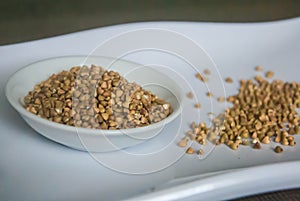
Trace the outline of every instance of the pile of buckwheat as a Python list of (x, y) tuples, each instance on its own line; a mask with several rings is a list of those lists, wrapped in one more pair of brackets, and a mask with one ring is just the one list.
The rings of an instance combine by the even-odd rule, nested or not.
[(73, 67), (68, 71), (63, 71), (52, 75), (46, 80), (34, 86), (34, 90), (29, 92), (24, 101), (26, 110), (43, 118), (59, 123), (79, 127), (99, 129), (108, 129), (113, 130), (140, 127), (161, 121), (172, 113), (172, 109), (171, 105), (150, 92), (145, 90), (140, 86), (135, 83), (130, 83), (124, 78), (116, 72), (112, 71), (108, 71), (102, 67), (93, 65), (91, 67), (85, 66), (81, 67), (79, 66)]
[[(233, 150), (237, 150), (240, 145), (247, 146), (251, 146), (255, 149), (261, 149), (261, 144), (268, 144), (272, 141), (285, 146), (294, 146), (296, 143), (293, 135), (300, 134), (300, 129), (299, 127), (300, 119), (296, 109), (300, 107), (300, 83), (295, 82), (287, 82), (277, 79), (270, 81), (266, 80), (274, 77), (274, 72), (268, 70), (265, 74), (266, 79), (259, 75), (252, 79), (239, 81), (240, 84), (238, 94), (228, 97), (227, 101), (232, 103), (232, 107), (226, 109), (224, 113), (220, 114), (212, 120), (212, 126), (208, 128), (204, 121), (197, 124), (194, 121), (191, 125), (191, 129), (187, 132), (185, 137), (177, 144), (181, 147), (186, 147), (190, 139), (204, 146), (207, 140), (217, 145), (221, 144), (225, 144)], [(277, 153), (281, 153), (284, 149), (278, 144), (273, 150)], [(204, 82), (209, 79), (197, 73), (195, 77)], [(185, 151), (189, 154), (193, 154), (197, 151), (192, 147), (190, 147)], [(228, 83), (234, 82), (229, 76), (224, 80)], [(255, 71), (263, 71), (262, 66), (256, 66)], [(225, 101), (225, 97), (219, 97), (216, 99), (220, 102)], [(203, 154), (203, 150), (199, 149), (197, 154)], [(212, 93), (208, 91), (207, 96), (212, 97)], [(192, 94), (189, 94), (188, 98), (192, 98)]]

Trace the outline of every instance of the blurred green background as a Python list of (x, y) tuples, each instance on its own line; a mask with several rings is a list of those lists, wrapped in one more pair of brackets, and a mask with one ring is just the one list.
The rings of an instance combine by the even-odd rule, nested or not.
[(82, 30), (111, 25), (131, 22), (167, 20), (186, 21), (197, 21), (201, 22), (205, 21), (214, 22), (246, 22), (267, 21), (290, 18), (300, 16), (300, 0), (294, 0), (211, 0), (209, 1), (197, 0), (115, 0), (19, 0), (0, 0), (0, 45), (8, 44), (37, 39), (74, 32)]

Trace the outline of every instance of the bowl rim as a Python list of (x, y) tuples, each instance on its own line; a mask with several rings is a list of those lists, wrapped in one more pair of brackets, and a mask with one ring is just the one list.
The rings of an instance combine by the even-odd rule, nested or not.
[[(48, 61), (53, 60), (67, 58), (71, 59), (74, 58), (84, 58), (88, 57), (99, 58), (103, 58), (109, 60), (115, 60), (116, 58), (104, 56), (86, 55), (70, 55), (66, 56), (51, 57), (33, 62), (26, 65), (22, 67), (16, 71), (11, 75), (6, 83), (5, 90), (5, 95), (8, 101), (14, 109), (18, 111), (21, 115), (33, 120), (41, 124), (53, 127), (53, 128), (60, 129), (66, 131), (72, 132), (76, 131), (78, 135), (80, 133), (86, 135), (93, 135), (118, 136), (126, 134), (127, 135), (143, 132), (160, 128), (176, 119), (181, 112), (184, 99), (182, 90), (179, 91), (181, 96), (179, 101), (177, 97), (176, 97), (179, 106), (177, 110), (173, 110), (173, 111), (169, 116), (164, 119), (160, 121), (146, 126), (134, 128), (122, 129), (113, 130), (105, 129), (94, 129), (72, 126), (63, 124), (51, 121), (47, 119), (38, 116), (29, 112), (21, 105), (20, 100), (16, 101), (13, 99), (12, 94), (10, 89), (10, 85), (13, 84), (14, 78), (18, 73), (25, 71), (33, 65), (34, 65)], [(130, 64), (138, 65), (142, 65), (135, 62), (130, 61), (122, 59), (117, 59), (123, 62)], [(177, 82), (173, 80), (177, 87), (181, 89), (177, 83)], [(155, 69), (151, 69), (155, 71)]]

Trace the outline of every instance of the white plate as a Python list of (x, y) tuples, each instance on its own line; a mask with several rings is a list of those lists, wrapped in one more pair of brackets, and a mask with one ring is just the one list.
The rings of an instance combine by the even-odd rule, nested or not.
[[(81, 56), (65, 57), (53, 58), (33, 63), (16, 72), (9, 80), (6, 86), (6, 96), (11, 105), (19, 112), (24, 120), (35, 130), (46, 137), (52, 140), (78, 150), (94, 152), (104, 152), (122, 149), (142, 143), (155, 137), (159, 134), (163, 127), (174, 120), (181, 112), (181, 105), (186, 98), (183, 93), (182, 89), (170, 78), (166, 75), (154, 70), (154, 67), (140, 65), (135, 63), (106, 57)], [(69, 126), (53, 122), (39, 117), (27, 111), (22, 103), (25, 96), (32, 90), (35, 85), (46, 79), (51, 75), (69, 69), (74, 66), (93, 65), (99, 65), (111, 70), (118, 72), (131, 82), (139, 83), (143, 87), (167, 101), (172, 105), (173, 111), (167, 118), (159, 122), (143, 127), (131, 129), (111, 130), (89, 129)]]
[[(8, 104), (2, 95), (1, 103), (0, 159), (5, 162), (0, 164), (1, 179), (0, 200), (7, 200), (72, 200), (115, 200), (144, 195), (144, 199), (187, 200), (213, 200), (228, 199), (251, 194), (282, 189), (300, 187), (300, 174), (298, 170), (300, 166), (300, 147), (299, 136), (295, 137), (298, 145), (292, 148), (287, 147), (282, 154), (275, 154), (270, 146), (263, 146), (263, 150), (256, 150), (245, 148), (233, 151), (224, 146), (214, 149), (204, 160), (199, 160), (197, 156), (187, 156), (179, 157), (183, 150), (177, 148), (175, 142), (184, 132), (179, 133), (168, 151), (159, 152), (163, 146), (163, 142), (170, 140), (169, 135), (175, 135), (173, 126), (167, 126), (167, 131), (161, 137), (149, 142), (147, 146), (139, 146), (126, 152), (136, 154), (135, 158), (128, 158), (116, 153), (102, 154), (91, 157), (85, 153), (65, 148), (37, 135), (31, 128), (26, 125), (18, 115)], [(254, 74), (254, 66), (261, 65), (266, 69), (275, 71), (275, 76), (282, 79), (299, 81), (300, 46), (299, 42), (300, 30), (300, 18), (276, 22), (241, 24), (172, 22), (157, 22), (128, 24), (97, 29), (54, 38), (9, 46), (0, 47), (1, 63), (1, 83), (2, 89), (8, 77), (23, 66), (29, 63), (46, 58), (65, 55), (88, 54), (100, 44), (114, 36), (134, 30), (151, 28), (175, 31), (186, 36), (202, 46), (208, 52), (215, 62), (222, 77), (231, 76), (236, 80), (242, 78), (251, 78)], [(162, 54), (142, 55), (130, 55), (125, 58), (139, 63), (146, 64), (151, 62), (171, 66), (187, 78), (191, 84), (197, 83), (191, 70), (176, 60), (168, 59)], [(202, 96), (206, 91), (206, 87), (198, 86), (197, 94), (201, 95), (200, 101), (204, 106), (201, 111), (201, 119), (206, 116), (206, 112), (211, 110), (210, 100)], [(192, 100), (189, 105), (182, 110), (191, 114), (185, 116), (182, 131), (186, 130), (190, 121), (196, 118)], [(123, 173), (129, 170), (133, 172), (144, 170), (149, 171), (154, 168), (161, 170), (146, 174), (133, 175)], [(226, 94), (235, 93), (237, 89), (237, 84), (225, 85)], [(142, 154), (157, 150), (147, 162), (142, 161)], [(102, 55), (116, 57), (115, 52), (106, 51)], [(180, 118), (175, 120), (175, 125), (180, 123)], [(132, 41), (127, 42), (126, 47), (132, 45)], [(136, 40), (143, 39), (142, 36), (136, 36)], [(195, 51), (186, 51), (191, 56)], [(114, 171), (106, 167), (115, 167)], [(170, 164), (166, 159), (172, 159)], [(219, 96), (219, 91), (214, 93)]]

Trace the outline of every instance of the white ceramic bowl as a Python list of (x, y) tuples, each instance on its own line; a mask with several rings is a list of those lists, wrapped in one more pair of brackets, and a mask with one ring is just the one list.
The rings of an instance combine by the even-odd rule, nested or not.
[[(68, 56), (48, 59), (31, 64), (17, 71), (9, 80), (6, 86), (6, 96), (11, 105), (17, 110), (25, 121), (36, 131), (49, 139), (73, 148), (85, 151), (98, 152), (103, 152), (117, 150), (135, 145), (146, 141), (156, 136), (165, 125), (171, 122), (180, 114), (182, 102), (184, 99), (184, 95), (183, 91), (174, 80), (162, 73), (150, 67), (140, 65), (135, 63), (122, 60), (116, 60), (112, 58), (93, 56)], [(159, 122), (144, 127), (118, 130), (104, 130), (96, 129), (78, 128), (57, 123), (41, 118), (25, 110), (22, 103), (24, 96), (33, 89), (33, 86), (48, 78), (51, 74), (70, 69), (71, 66), (84, 65), (89, 65), (93, 64), (102, 66), (108, 69), (117, 71), (131, 82), (135, 82), (139, 84), (144, 88), (151, 91), (172, 104), (173, 112), (167, 118)]]

